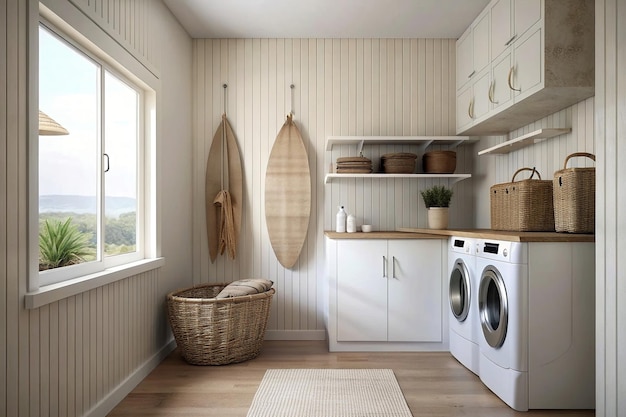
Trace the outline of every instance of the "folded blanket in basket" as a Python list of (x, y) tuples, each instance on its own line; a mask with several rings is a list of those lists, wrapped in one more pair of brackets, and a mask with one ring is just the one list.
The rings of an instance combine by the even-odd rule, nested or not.
[(228, 298), (265, 292), (271, 288), (273, 284), (273, 281), (264, 279), (244, 279), (235, 281), (229, 284), (218, 294), (216, 298)]

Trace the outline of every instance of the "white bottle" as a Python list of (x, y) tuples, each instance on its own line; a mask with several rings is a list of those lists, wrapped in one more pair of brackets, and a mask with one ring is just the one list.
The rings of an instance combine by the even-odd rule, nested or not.
[(346, 221), (347, 215), (344, 209), (344, 206), (339, 206), (339, 210), (336, 216), (336, 232), (337, 232), (341, 233), (346, 232)]
[(348, 233), (352, 233), (356, 232), (356, 217), (353, 215), (351, 214), (347, 216), (347, 231)]

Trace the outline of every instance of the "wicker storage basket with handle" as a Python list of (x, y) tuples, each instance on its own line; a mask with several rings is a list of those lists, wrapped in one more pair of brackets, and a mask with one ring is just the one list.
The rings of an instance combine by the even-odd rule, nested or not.
[(579, 152), (571, 154), (565, 159), (564, 168), (555, 172), (553, 181), (555, 220), (555, 228), (557, 232), (580, 233), (595, 233), (595, 187), (596, 171), (595, 167), (567, 168), (568, 161), (573, 157), (586, 157), (595, 161), (595, 156), (589, 153)]
[[(535, 168), (520, 168), (514, 173), (511, 182), (493, 185), (490, 189), (491, 223), (491, 229), (496, 230), (519, 231), (554, 231), (554, 217), (552, 187), (552, 180), (542, 180), (540, 175)], [(522, 171), (532, 171), (531, 176), (526, 180), (515, 181), (516, 176)], [(536, 172), (538, 179), (532, 179)]]

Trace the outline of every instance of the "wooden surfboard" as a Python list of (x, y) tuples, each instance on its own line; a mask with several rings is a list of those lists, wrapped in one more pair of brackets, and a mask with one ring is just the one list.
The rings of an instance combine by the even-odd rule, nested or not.
[[(227, 190), (231, 197), (235, 229), (235, 236), (239, 236), (241, 225), (243, 198), (243, 176), (240, 155), (235, 136), (225, 114), (214, 135), (207, 160), (205, 183), (205, 197), (207, 232), (210, 259), (213, 264), (218, 254), (219, 236), (219, 221), (220, 207), (214, 204), (214, 200), (218, 193), (223, 189)], [(224, 188), (222, 188), (222, 159), (224, 163)], [(224, 140), (226, 147), (225, 152), (222, 156), (222, 144)]]
[(311, 208), (311, 179), (307, 153), (300, 133), (290, 114), (279, 132), (271, 151), (268, 162), (265, 183), (265, 211), (268, 233), (272, 247), (280, 263), (286, 268), (290, 268), (296, 263), (302, 249), (307, 233)]

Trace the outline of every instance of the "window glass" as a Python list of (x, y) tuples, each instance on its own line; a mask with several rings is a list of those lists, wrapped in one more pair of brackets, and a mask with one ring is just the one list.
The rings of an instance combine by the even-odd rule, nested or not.
[[(98, 191), (98, 167), (96, 163), (99, 151), (99, 66), (47, 30), (40, 29), (39, 86), (39, 109), (64, 128), (69, 134), (50, 135), (42, 134), (39, 138), (39, 207), (40, 269), (49, 269), (98, 259), (97, 223), (98, 211), (97, 197)], [(75, 242), (68, 241), (73, 235)]]
[[(39, 199), (39, 267), (42, 284), (57, 282), (141, 258), (141, 241), (138, 237), (142, 217), (138, 210), (140, 197), (141, 137), (140, 120), (142, 97), (141, 90), (77, 47), (42, 25), (39, 31), (39, 97), (40, 121), (38, 181)], [(57, 132), (41, 128), (57, 122)]]
[(106, 70), (105, 75), (105, 147), (104, 161), (105, 183), (105, 256), (114, 255), (136, 251), (136, 245), (137, 223), (136, 219), (137, 207), (137, 179), (138, 95), (136, 91)]

